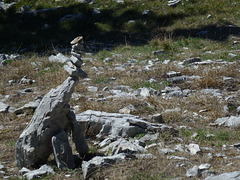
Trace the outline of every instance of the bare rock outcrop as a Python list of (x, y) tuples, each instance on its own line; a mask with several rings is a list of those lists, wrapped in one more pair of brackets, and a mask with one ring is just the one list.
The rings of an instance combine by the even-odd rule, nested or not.
[[(16, 151), (15, 151), (17, 166), (21, 168), (24, 167), (34, 167), (39, 166), (46, 163), (48, 158), (50, 154), (54, 153), (58, 167), (62, 168), (65, 163), (65, 167), (72, 168), (75, 166), (71, 160), (69, 163), (69, 159), (72, 155), (70, 150), (63, 151), (70, 148), (69, 144), (67, 140), (67, 134), (71, 134), (77, 150), (80, 155), (82, 155), (88, 152), (88, 146), (84, 136), (81, 129), (78, 125), (75, 116), (74, 112), (70, 110), (70, 105), (68, 104), (75, 87), (79, 81), (79, 77), (82, 78), (86, 77), (88, 75), (82, 71), (81, 66), (80, 52), (73, 49), (74, 53), (78, 54), (78, 58), (74, 60), (74, 62), (70, 60), (67, 65), (64, 66), (64, 68), (70, 70), (70, 76), (60, 85), (54, 89), (50, 90), (43, 98), (36, 110), (30, 122), (20, 136), (15, 146)], [(74, 44), (77, 46), (79, 41)]]

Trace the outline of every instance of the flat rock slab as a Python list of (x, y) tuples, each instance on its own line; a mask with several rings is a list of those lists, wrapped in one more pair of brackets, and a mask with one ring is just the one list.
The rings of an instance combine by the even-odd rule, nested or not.
[(84, 112), (76, 115), (76, 119), (79, 124), (85, 133), (86, 131), (88, 136), (96, 136), (102, 140), (108, 137), (112, 138), (121, 137), (125, 138), (128, 137), (133, 137), (137, 135), (138, 134), (150, 132), (158, 132), (162, 133), (166, 132), (177, 133), (177, 130), (170, 126), (169, 126), (162, 124), (150, 123), (146, 121), (142, 120), (137, 116), (132, 115), (128, 114), (110, 113), (98, 111), (88, 110)]
[(93, 172), (99, 168), (107, 167), (113, 164), (122, 162), (127, 159), (127, 155), (123, 153), (122, 154), (118, 154), (113, 156), (107, 156), (103, 157), (101, 156), (97, 156), (88, 161), (83, 161), (82, 168), (84, 179), (90, 177)]
[(240, 178), (240, 171), (234, 171), (234, 172), (219, 174), (221, 175), (210, 176), (204, 179), (207, 180), (239, 180)]
[(33, 179), (40, 178), (43, 176), (49, 175), (50, 174), (54, 174), (54, 171), (50, 166), (46, 165), (42, 165), (40, 168), (32, 171), (30, 171), (25, 174), (24, 173), (24, 177), (25, 177), (29, 180)]

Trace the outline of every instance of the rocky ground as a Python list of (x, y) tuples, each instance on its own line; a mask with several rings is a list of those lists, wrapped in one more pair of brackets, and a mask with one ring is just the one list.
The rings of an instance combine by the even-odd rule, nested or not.
[[(138, 60), (138, 57), (132, 57), (127, 60), (123, 59), (124, 54), (112, 54), (100, 61), (96, 55), (85, 54), (83, 68), (88, 74), (88, 78), (81, 80), (72, 96), (70, 103), (80, 125), (85, 132), (93, 159), (84, 161), (83, 167), (74, 171), (64, 170), (57, 170), (55, 165), (48, 163), (56, 170), (55, 175), (50, 175), (49, 178), (73, 178), (82, 177), (82, 171), (86, 178), (91, 170), (87, 170), (91, 163), (96, 164), (90, 166), (101, 166), (106, 163), (115, 164), (111, 167), (103, 168), (93, 173), (92, 177), (96, 179), (108, 178), (113, 179), (149, 179), (166, 179), (177, 178), (182, 179), (191, 178), (205, 178), (209, 176), (238, 170), (239, 162), (239, 131), (240, 119), (238, 115), (240, 111), (239, 86), (239, 61), (224, 61), (220, 59), (202, 60), (200, 56), (181, 60), (161, 60), (154, 54), (165, 54), (164, 50), (153, 52), (152, 58)], [(1, 92), (1, 149), (1, 178), (9, 178), (19, 176), (14, 157), (14, 147), (16, 140), (31, 118), (33, 112), (36, 108), (44, 95), (51, 87), (38, 86), (38, 79), (13, 75), (18, 79), (11, 79), (3, 73), (9, 74), (12, 69), (19, 69), (19, 73), (32, 73), (23, 71), (25, 64), (29, 65), (34, 73), (39, 73), (44, 69), (51, 78), (57, 75), (59, 79), (51, 79), (55, 85), (60, 82), (67, 76), (62, 67), (62, 63), (67, 56), (60, 54), (48, 58), (30, 57), (22, 57), (1, 67), (2, 76), (7, 83)], [(52, 65), (59, 68), (54, 72), (50, 72)], [(232, 54), (228, 53), (230, 59)], [(115, 160), (105, 160), (109, 158)], [(97, 162), (96, 158), (100, 158)]]
[[(204, 179), (209, 180), (218, 179), (239, 179), (240, 137), (239, 129), (240, 125), (240, 48), (238, 20), (239, 2), (212, 1), (214, 9), (206, 3), (201, 3), (189, 1), (166, 1), (162, 4), (143, 0), (135, 1), (106, 1), (109, 7), (100, 1), (71, 2), (71, 6), (58, 7), (60, 2), (54, 1), (52, 5), (47, 5), (43, 2), (26, 6), (20, 3), (6, 3), (0, 0), (0, 11), (3, 15), (0, 19), (7, 26), (0, 26), (1, 36), (0, 40), (5, 40), (0, 45), (0, 167), (0, 179), (31, 179), (35, 177), (50, 179), (126, 179), (130, 180), (143, 179)], [(36, 109), (42, 100), (45, 94), (62, 83), (69, 75), (64, 69), (71, 56), (69, 43), (73, 38), (69, 30), (74, 34), (81, 32), (77, 24), (91, 28), (83, 30), (87, 40), (85, 41), (82, 68), (89, 76), (80, 80), (70, 100), (70, 110), (76, 114), (76, 120), (84, 132), (89, 148), (89, 153), (84, 155), (75, 169), (59, 168), (54, 159), (54, 154), (50, 155), (46, 164), (40, 167), (25, 169), (18, 169), (15, 157), (15, 146), (20, 135), (30, 122)], [(35, 18), (39, 21), (37, 30), (26, 22), (35, 22)], [(73, 154), (77, 155), (78, 151), (69, 137)], [(3, 37), (4, 32), (9, 34), (10, 40)], [(22, 47), (16, 48), (23, 41), (26, 48)], [(51, 48), (47, 45), (53, 42), (57, 45)], [(17, 14), (11, 14), (13, 7), (17, 10)], [(111, 39), (106, 43), (102, 43), (101, 39)], [(46, 45), (48, 51), (41, 53)], [(14, 36), (25, 37), (24, 41)], [(50, 39), (45, 45), (43, 39)], [(85, 8), (82, 14), (78, 12)], [(77, 3), (84, 3), (83, 7)], [(122, 23), (113, 24), (117, 21)]]

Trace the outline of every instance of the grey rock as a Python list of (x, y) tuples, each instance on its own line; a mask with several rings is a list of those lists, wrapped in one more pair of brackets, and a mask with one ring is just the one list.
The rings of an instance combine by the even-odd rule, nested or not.
[(65, 21), (73, 21), (81, 19), (84, 19), (84, 15), (81, 13), (77, 14), (68, 14), (63, 17), (59, 20), (59, 23), (61, 23)]
[(194, 166), (193, 168), (187, 170), (186, 175), (188, 177), (200, 177), (201, 175), (201, 173), (198, 166)]
[(1, 11), (5, 11), (11, 7), (16, 4), (16, 2), (10, 3), (5, 3), (0, 1), (0, 14), (1, 12)]
[(215, 120), (214, 124), (221, 126), (224, 125), (222, 126), (233, 127), (239, 127), (240, 125), (240, 116), (232, 116), (228, 117), (218, 118), (219, 119)]
[(20, 80), (19, 80), (18, 84), (23, 84), (24, 85), (31, 84), (35, 82), (35, 80), (30, 79), (26, 76), (25, 76)]
[(201, 150), (198, 144), (191, 144), (187, 145), (187, 147), (191, 155), (194, 155), (201, 152)]
[(15, 146), (16, 163), (19, 168), (26, 167), (31, 167), (44, 164), (46, 163), (49, 156), (53, 151), (52, 146), (51, 140), (53, 136), (60, 132), (64, 130), (68, 130), (72, 134), (73, 140), (76, 146), (76, 149), (80, 155), (88, 152), (88, 146), (82, 132), (80, 128), (77, 124), (74, 113), (70, 109), (69, 103), (71, 96), (78, 81), (78, 78), (72, 77), (68, 77), (62, 84), (45, 95), (36, 110), (29, 124), (24, 130), (20, 136)]
[(150, 142), (157, 141), (159, 137), (159, 134), (157, 133), (153, 134), (147, 134), (140, 138), (139, 141), (141, 141), (145, 143)]
[(210, 164), (201, 164), (199, 167), (200, 172), (201, 171), (208, 170), (212, 167), (211, 166)]
[(114, 61), (114, 59), (109, 57), (108, 57), (103, 60), (103, 61), (107, 63), (110, 62)]
[(169, 6), (175, 6), (182, 1), (180, 0), (169, 0), (167, 4)]
[(167, 156), (167, 159), (172, 160), (177, 160), (188, 161), (188, 159), (184, 157), (174, 156)]
[(7, 113), (10, 106), (2, 102), (0, 102), (0, 113)]
[(146, 98), (150, 96), (150, 90), (147, 88), (142, 88), (140, 93), (140, 97), (141, 96), (144, 98)]
[(59, 53), (55, 56), (56, 55), (52, 55), (49, 57), (49, 61), (51, 62), (54, 62), (65, 63), (69, 61), (69, 58), (62, 54), (63, 53)]
[(61, 132), (57, 134), (52, 137), (52, 143), (54, 156), (57, 164), (58, 169), (59, 168), (68, 168), (72, 169), (75, 168), (74, 158), (73, 157), (72, 150), (70, 146), (68, 141), (68, 137), (64, 131), (61, 131)]
[(45, 164), (46, 165), (42, 165), (39, 169), (31, 171), (27, 172), (29, 173), (24, 174), (24, 178), (25, 177), (29, 180), (37, 178), (41, 178), (42, 176), (51, 175), (49, 174), (54, 174), (54, 170), (49, 166)]
[(185, 81), (187, 79), (186, 76), (179, 76), (177, 77), (167, 78), (167, 81), (170, 83), (181, 83)]
[(234, 172), (219, 174), (221, 175), (210, 176), (204, 179), (207, 180), (239, 180), (240, 178), (240, 171), (234, 171)]
[(19, 108), (15, 110), (14, 111), (15, 114), (23, 114), (24, 112), (24, 111), (28, 110), (32, 110), (33, 111), (37, 108), (40, 103), (41, 100), (39, 99), (33, 102), (30, 102)]
[(183, 65), (186, 65), (198, 62), (202, 62), (201, 61), (200, 57), (195, 57), (193, 58), (186, 59), (183, 61)]
[(164, 149), (160, 149), (158, 150), (159, 154), (165, 155), (173, 153), (177, 152), (176, 151), (168, 148), (162, 148)]
[(100, 150), (102, 152), (112, 155), (114, 155), (122, 153), (133, 154), (140, 153), (144, 153), (146, 151), (145, 149), (134, 142), (132, 142), (128, 141), (123, 138), (119, 138), (119, 139), (111, 143), (107, 146)]
[(81, 66), (83, 62), (79, 57), (72, 56), (71, 55), (70, 60), (76, 67), (81, 67)]
[(156, 56), (163, 55), (165, 53), (164, 50), (159, 50), (157, 51), (153, 51), (152, 54)]
[(78, 77), (85, 78), (87, 77), (87, 75), (81, 68), (77, 67), (71, 67), (67, 65), (64, 65), (64, 69), (68, 72), (70, 76), (74, 77)]
[(171, 72), (167, 72), (167, 77), (169, 78), (181, 76), (181, 72), (169, 71)]
[(89, 92), (97, 92), (98, 91), (98, 87), (92, 86), (88, 86), (87, 88)]
[(155, 114), (151, 116), (151, 122), (156, 123), (164, 123), (162, 116), (162, 114)]
[(131, 104), (119, 110), (119, 113), (124, 114), (130, 114), (138, 110)]
[(149, 154), (135, 154), (135, 157), (138, 159), (156, 159), (157, 157), (152, 154), (148, 153)]
[(98, 138), (103, 139), (110, 137), (116, 138), (117, 137), (133, 137), (139, 134), (150, 132), (159, 132), (163, 133), (166, 131), (168, 131), (172, 133), (176, 133), (177, 132), (173, 127), (161, 124), (150, 123), (146, 121), (141, 120), (138, 116), (131, 115), (129, 114), (107, 113), (105, 112), (89, 110), (75, 116), (79, 124), (82, 128), (84, 132), (88, 132), (92, 135), (97, 135)]
[(93, 158), (89, 161), (83, 161), (82, 166), (82, 168), (84, 179), (87, 178), (89, 178), (92, 174), (93, 172), (99, 168), (103, 168), (108, 167), (113, 164), (122, 162), (127, 159), (127, 155), (123, 153), (121, 154), (117, 154), (117, 155), (101, 157), (102, 156), (97, 156)]
[(20, 171), (19, 169), (19, 174), (22, 175), (23, 175), (31, 171), (30, 169), (23, 167)]

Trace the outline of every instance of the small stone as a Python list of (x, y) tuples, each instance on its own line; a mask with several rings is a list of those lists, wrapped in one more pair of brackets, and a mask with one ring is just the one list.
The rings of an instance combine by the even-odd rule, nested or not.
[(138, 110), (131, 104), (129, 105), (128, 106), (123, 108), (119, 110), (119, 113), (126, 114), (130, 114)]
[(27, 173), (31, 171), (27, 168), (25, 167), (23, 167), (20, 171), (19, 169), (19, 174), (22, 175), (26, 174)]
[(187, 170), (186, 175), (188, 177), (200, 177), (201, 175), (200, 171), (198, 166), (194, 166), (193, 168)]
[(69, 43), (73, 45), (74, 45), (78, 43), (83, 43), (83, 37), (81, 36), (76, 37), (74, 40), (73, 40)]
[(92, 86), (88, 86), (87, 88), (89, 92), (97, 92), (98, 91), (98, 87)]
[(158, 152), (163, 155), (174, 153), (177, 151), (167, 148), (163, 148), (165, 149), (159, 149)]
[(2, 102), (0, 102), (0, 113), (7, 113), (10, 106)]
[(82, 60), (78, 60), (80, 59), (74, 56), (71, 56), (70, 61), (77, 67), (81, 67), (81, 66), (83, 62)]
[(199, 166), (199, 170), (202, 171), (207, 170), (211, 168), (211, 165), (209, 164), (202, 164)]
[(201, 152), (201, 150), (198, 144), (189, 144), (187, 147), (190, 152), (191, 155), (194, 155), (200, 152)]
[(78, 68), (74, 68), (67, 66), (69, 65), (64, 65), (64, 69), (68, 72), (70, 76), (74, 77), (78, 77), (85, 78), (87, 77), (87, 75), (82, 69)]
[(238, 55), (231, 53), (227, 54), (232, 58), (236, 57)]
[(152, 54), (156, 56), (163, 55), (165, 53), (164, 50), (159, 50), (157, 51), (153, 51)]
[(186, 65), (191, 64), (197, 62), (201, 62), (201, 61), (200, 57), (196, 57), (192, 58), (186, 59), (183, 61), (183, 65)]
[(107, 63), (110, 62), (114, 61), (114, 59), (109, 57), (108, 57), (103, 60), (103, 61)]
[(154, 114), (153, 116), (152, 114), (151, 121), (151, 122), (156, 123), (164, 123), (162, 116), (162, 114)]
[(181, 76), (181, 72), (169, 71), (171, 72), (167, 72), (167, 77), (170, 78), (174, 77)]

